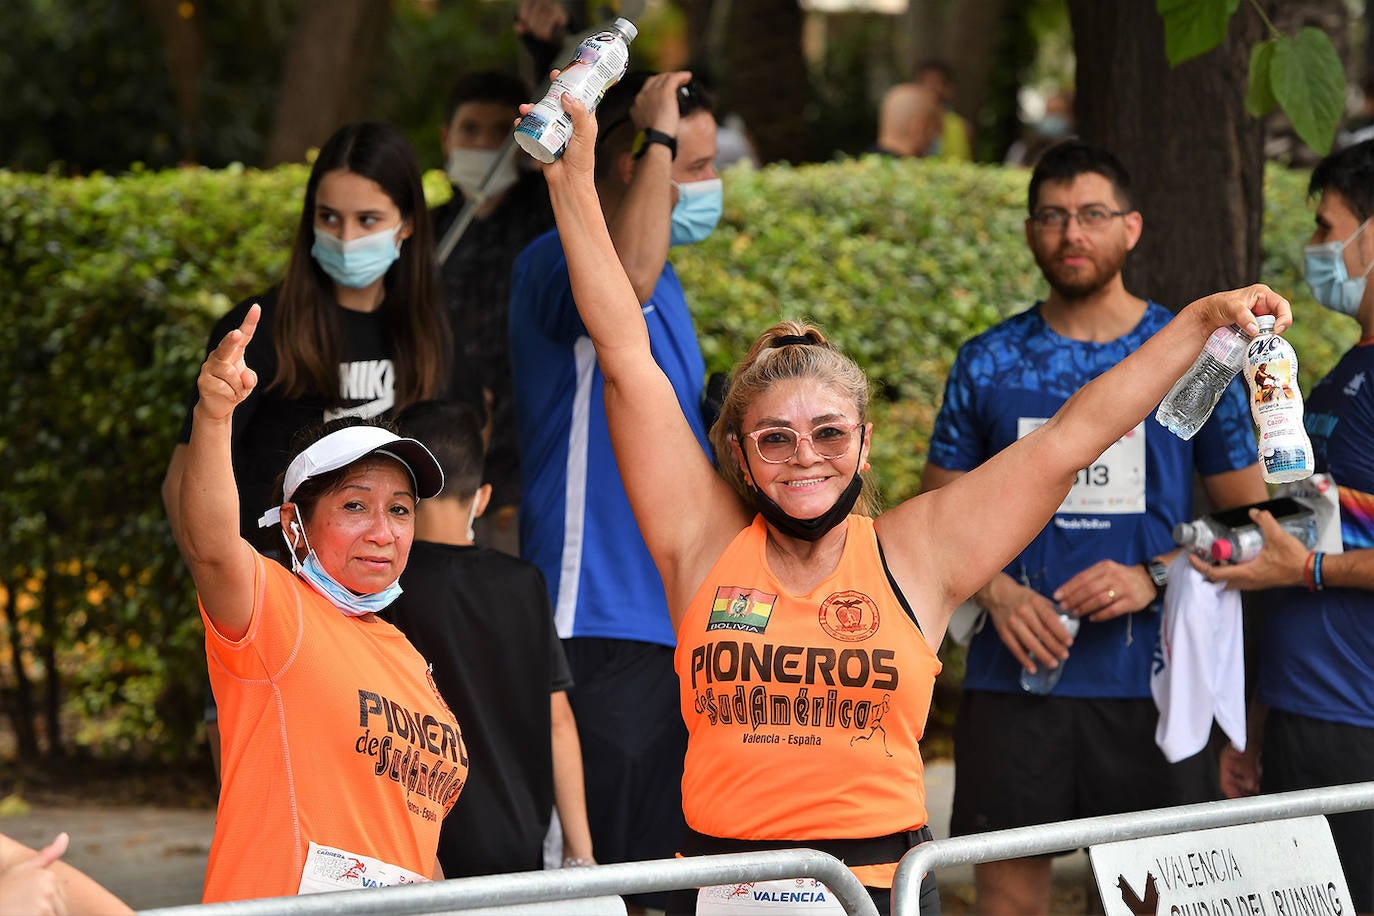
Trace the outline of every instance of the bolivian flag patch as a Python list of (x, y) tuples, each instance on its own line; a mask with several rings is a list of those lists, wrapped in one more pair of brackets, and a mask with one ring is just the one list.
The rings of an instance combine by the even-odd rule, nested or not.
[(717, 589), (706, 629), (708, 631), (723, 629), (756, 633), (764, 633), (777, 599), (776, 595), (763, 592), (757, 589), (734, 586), (722, 586)]

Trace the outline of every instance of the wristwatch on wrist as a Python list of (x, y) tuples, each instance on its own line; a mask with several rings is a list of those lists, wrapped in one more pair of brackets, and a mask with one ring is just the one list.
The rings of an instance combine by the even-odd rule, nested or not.
[(645, 128), (639, 133), (634, 145), (633, 158), (637, 160), (643, 157), (651, 144), (660, 144), (666, 147), (670, 152), (670, 158), (675, 159), (677, 151), (677, 141), (675, 137), (653, 128)]
[(1156, 559), (1152, 558), (1142, 563), (1156, 588), (1157, 594), (1162, 594), (1168, 584), (1169, 578), (1169, 569), (1167, 565)]

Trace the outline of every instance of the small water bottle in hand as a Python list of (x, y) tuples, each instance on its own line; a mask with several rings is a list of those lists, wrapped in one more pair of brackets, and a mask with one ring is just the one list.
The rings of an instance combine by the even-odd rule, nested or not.
[[(1020, 675), (1020, 686), (1027, 692), (1038, 695), (1048, 695), (1053, 689), (1062, 675), (1067, 659), (1061, 659), (1055, 667), (1048, 667), (1037, 659), (1032, 658), (1038, 669), (1034, 674), (1022, 669)], [(1061, 623), (1071, 638), (1076, 636), (1080, 625), (1079, 618), (1060, 611), (1058, 616)]]
[(1246, 350), (1251, 338), (1236, 325), (1216, 329), (1191, 367), (1175, 384), (1162, 401), (1156, 413), (1156, 421), (1184, 440), (1191, 439), (1207, 420), (1228, 385), (1245, 364)]

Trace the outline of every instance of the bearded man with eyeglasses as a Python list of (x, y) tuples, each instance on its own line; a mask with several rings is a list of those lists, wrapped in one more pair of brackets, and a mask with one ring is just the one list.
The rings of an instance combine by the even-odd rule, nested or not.
[[(1181, 440), (1149, 417), (1083, 470), (1055, 517), (1017, 558), (974, 596), (983, 624), (972, 637), (955, 731), (956, 782), (951, 833), (959, 835), (1220, 798), (1214, 755), (1207, 751), (1170, 765), (1154, 742), (1158, 714), (1150, 694), (1150, 675), (1175, 523), (1193, 518), (1193, 472), (1198, 472), (1210, 503), (1222, 509), (1266, 498), (1244, 393), (1234, 382), (1202, 429), (1191, 441)], [(1170, 310), (1127, 291), (1120, 271), (1143, 231), (1143, 217), (1133, 204), (1127, 172), (1112, 153), (1074, 140), (1048, 149), (1032, 173), (1025, 230), (1028, 245), (1050, 289), (1046, 299), (963, 344), (951, 370), (921, 483), (926, 491), (947, 484), (1044, 422), (1081, 386), (1111, 368), (1172, 317)], [(980, 914), (1049, 912), (1051, 858), (1046, 856), (980, 864), (975, 869)], [(1060, 665), (1064, 672), (1047, 695), (1022, 688), (1021, 673)], [(1061, 612), (1080, 619), (1077, 635), (1072, 638), (1060, 619)]]

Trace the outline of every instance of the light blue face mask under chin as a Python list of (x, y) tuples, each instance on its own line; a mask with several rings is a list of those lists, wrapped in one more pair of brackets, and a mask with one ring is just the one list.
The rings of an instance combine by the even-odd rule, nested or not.
[(718, 223), (723, 211), (723, 185), (720, 178), (674, 184), (678, 192), (678, 199), (671, 212), (670, 246), (676, 246), (700, 242), (709, 236)]
[(401, 225), (352, 239), (346, 242), (319, 228), (315, 228), (315, 239), (311, 251), (312, 256), (329, 277), (341, 287), (356, 289), (367, 287), (382, 277), (398, 258), (401, 244), (396, 237)]
[(324, 569), (304, 533), (297, 524), (293, 523), (292, 528), (299, 533), (308, 551), (304, 562), (298, 558), (296, 547), (292, 542), (283, 525), (282, 534), (291, 556), (293, 571), (346, 616), (355, 617), (382, 611), (401, 595), (402, 589), (398, 580), (381, 591), (371, 594), (359, 595), (338, 582)]
[(1305, 262), (1305, 279), (1316, 301), (1328, 309), (1350, 316), (1355, 317), (1363, 300), (1366, 289), (1368, 275), (1374, 267), (1374, 260), (1359, 277), (1349, 278), (1344, 260), (1344, 250), (1363, 232), (1370, 220), (1366, 220), (1348, 239), (1306, 246), (1304, 250)]

